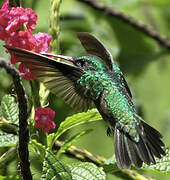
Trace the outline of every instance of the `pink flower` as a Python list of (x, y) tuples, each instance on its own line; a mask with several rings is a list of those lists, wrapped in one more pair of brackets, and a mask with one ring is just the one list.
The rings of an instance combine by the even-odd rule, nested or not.
[(0, 10), (0, 39), (6, 42), (6, 45), (13, 46), (29, 50), (33, 50), (36, 45), (36, 40), (32, 33), (32, 30), (35, 29), (36, 26), (37, 16), (36, 14), (32, 9), (28, 8), (25, 9), (21, 7), (11, 7), (9, 6), (9, 2), (10, 1), (6, 0), (2, 6), (2, 7)]
[(9, 32), (13, 32), (19, 29), (22, 29), (23, 27), (23, 25), (25, 25), (27, 29), (32, 30), (34, 30), (36, 27), (37, 16), (35, 12), (32, 9), (28, 8), (25, 9), (21, 7), (13, 7), (8, 9), (9, 10), (8, 17), (9, 17), (8, 26), (6, 28), (6, 32), (11, 33)]
[(50, 108), (45, 108), (37, 107), (35, 110), (34, 124), (36, 128), (42, 129), (43, 131), (48, 132), (49, 132), (49, 130), (53, 129), (57, 126), (56, 125), (53, 121), (54, 115), (55, 117), (55, 112)]
[[(10, 1), (6, 0), (2, 6), (2, 7), (0, 10), (0, 24), (1, 28), (0, 29), (1, 33), (0, 34), (4, 34), (3, 33), (5, 34), (5, 37), (7, 33), (9, 37), (12, 32), (17, 32), (15, 31), (19, 30), (23, 29), (23, 26), (30, 30), (34, 30), (36, 26), (37, 16), (35, 12), (32, 9), (28, 8), (25, 9), (21, 7), (11, 7), (9, 6), (9, 2)], [(1, 36), (0, 36), (0, 38), (4, 38)], [(3, 32), (2, 30), (3, 28)], [(3, 40), (5, 39), (1, 39)]]
[[(10, 37), (6, 39), (6, 44), (10, 46), (13, 46), (29, 50), (31, 50), (38, 53), (39, 52), (49, 52), (49, 45), (52, 38), (52, 36), (48, 34), (44, 33), (40, 33), (36, 34), (33, 35), (31, 31), (29, 30), (25, 30), (27, 31), (19, 31), (13, 35), (13, 38)], [(36, 79), (36, 76), (31, 73), (29, 69), (24, 65), (24, 61), (23, 63), (19, 65), (19, 70), (21, 74), (22, 76), (23, 74), (24, 79), (30, 81), (28, 80), (32, 80)], [(13, 54), (11, 54), (11, 63), (14, 64), (20, 61), (14, 58)]]
[(28, 67), (27, 68), (25, 64), (21, 63), (19, 66), (19, 71), (25, 80), (29, 81), (30, 80), (35, 80), (36, 78), (36, 76), (31, 73), (29, 68)]
[(27, 31), (20, 31), (12, 33), (10, 37), (6, 38), (6, 45), (11, 46), (13, 46), (29, 50), (31, 50), (35, 47), (36, 43), (36, 39), (35, 38), (30, 30), (25, 30)]
[(33, 51), (37, 53), (42, 52), (49, 52), (49, 45), (52, 38), (52, 36), (46, 33), (44, 33), (38, 32), (40, 33), (34, 34), (34, 36), (36, 40), (36, 46)]
[[(0, 10), (0, 40), (1, 40), (5, 41), (6, 45), (11, 46), (12, 46), (24, 49), (39, 53), (40, 52), (49, 52), (49, 45), (52, 38), (52, 36), (46, 33), (42, 33), (40, 32), (36, 34), (32, 34), (32, 30), (34, 30), (36, 26), (37, 16), (35, 12), (32, 9), (28, 8), (25, 9), (21, 7), (10, 7), (9, 4), (9, 0), (6, 0), (3, 4)], [(23, 61), (23, 63), (19, 65), (19, 70), (25, 79), (28, 80), (34, 79), (37, 77), (31, 73), (29, 69), (29, 68), (25, 66)], [(14, 64), (18, 62), (19, 62), (11, 53), (11, 63)], [(8, 53), (7, 49), (6, 52)]]

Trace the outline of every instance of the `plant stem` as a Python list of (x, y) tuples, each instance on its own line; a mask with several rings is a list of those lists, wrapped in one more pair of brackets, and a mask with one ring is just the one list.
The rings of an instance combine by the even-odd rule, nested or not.
[(18, 133), (19, 139), (18, 150), (18, 154), (19, 158), (21, 175), (24, 180), (32, 180), (32, 175), (30, 170), (29, 153), (28, 149), (29, 137), (29, 132), (27, 118), (28, 120), (28, 115), (27, 100), (24, 89), (21, 83), (20, 76), (18, 71), (12, 64), (8, 63), (8, 60), (0, 58), (0, 67), (2, 67), (6, 69), (7, 73), (11, 75), (13, 79), (14, 84), (18, 100), (19, 110), (19, 129)]

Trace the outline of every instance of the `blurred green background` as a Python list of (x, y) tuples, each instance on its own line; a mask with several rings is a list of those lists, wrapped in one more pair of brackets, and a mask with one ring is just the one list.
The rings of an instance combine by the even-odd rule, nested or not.
[[(63, 1), (61, 2), (60, 15), (60, 33), (59, 37), (60, 49), (60, 54), (67, 55), (75, 57), (86, 53), (76, 37), (76, 33), (85, 31), (91, 33), (101, 40), (112, 54), (115, 61), (119, 64), (121, 69), (124, 73), (133, 95), (133, 99), (139, 112), (146, 122), (147, 122), (162, 133), (164, 137), (163, 139), (166, 145), (170, 147), (170, 89), (170, 51), (167, 50), (159, 45), (156, 41), (133, 28), (127, 24), (115, 18), (108, 17), (105, 13), (99, 12), (76, 0)], [(151, 26), (157, 31), (168, 38), (170, 35), (170, 10), (170, 0), (99, 0), (97, 1), (121, 11), (128, 15)], [(80, 148), (84, 148), (93, 153), (108, 158), (113, 155), (113, 138), (106, 135), (107, 125), (103, 122), (95, 122), (77, 127), (68, 132), (65, 136), (70, 136), (84, 129), (93, 129), (93, 131), (79, 139), (75, 145)], [(44, 0), (31, 0), (29, 1), (24, 1), (22, 6), (33, 8), (38, 15), (38, 21), (35, 33), (40, 32), (48, 32), (48, 25), (50, 13), (50, 1)], [(55, 120), (57, 124), (65, 119), (69, 115), (70, 115), (76, 112), (72, 109), (61, 100), (52, 95), (49, 96), (50, 105), (56, 112)], [(5, 93), (12, 93), (13, 84), (9, 76), (2, 70), (0, 70), (0, 101)], [(34, 177), (38, 179), (40, 171), (39, 165), (34, 156), (32, 158), (32, 166)], [(13, 161), (6, 169), (0, 169), (0, 174), (16, 172), (15, 165), (17, 161)], [(170, 179), (170, 175), (163, 175), (155, 173), (145, 173), (146, 175), (158, 179), (166, 180)], [(0, 57), (8, 57), (6, 56), (2, 47), (3, 42), (0, 42)], [(120, 179), (109, 174), (106, 179)], [(29, 85), (24, 81), (28, 95), (29, 95)], [(64, 161), (72, 161), (72, 159), (66, 159), (63, 155)], [(0, 7), (3, 1), (1, 0)]]

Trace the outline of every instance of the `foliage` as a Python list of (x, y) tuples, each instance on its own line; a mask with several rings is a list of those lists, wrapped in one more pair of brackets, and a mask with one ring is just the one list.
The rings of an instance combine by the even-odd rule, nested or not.
[(16, 144), (18, 141), (18, 137), (14, 135), (8, 134), (4, 132), (1, 132), (0, 130), (0, 147), (6, 147), (7, 145), (7, 147), (16, 145)]
[(10, 125), (10, 123), (16, 123), (17, 126), (18, 122), (18, 117), (19, 111), (17, 103), (15, 102), (15, 98), (9, 95), (5, 95), (2, 99), (1, 103), (0, 112), (1, 112), (0, 115), (2, 119), (2, 121), (0, 123), (0, 128), (2, 131), (0, 131), (0, 147), (11, 146), (15, 146), (18, 141), (18, 137), (17, 136), (12, 134), (8, 134), (7, 132), (11, 132), (16, 130), (16, 126), (14, 125)]
[(73, 127), (81, 124), (93, 121), (101, 120), (101, 116), (97, 111), (96, 109), (92, 109), (90, 110), (86, 111), (88, 112), (80, 113), (76, 114), (70, 117), (67, 117), (60, 125), (56, 133), (54, 134), (50, 134), (48, 138), (49, 147), (52, 147), (53, 144), (52, 143), (56, 141), (58, 137), (62, 135), (64, 132)]
[(169, 159), (170, 155), (170, 150), (168, 149), (166, 149), (166, 156), (165, 156), (161, 159), (157, 159), (156, 162), (156, 164), (150, 165), (151, 166), (145, 165), (143, 166), (144, 170), (149, 170), (156, 171), (156, 170), (161, 173), (163, 173), (170, 174), (170, 157)]
[(15, 98), (9, 95), (5, 95), (2, 99), (1, 104), (1, 114), (3, 118), (12, 123), (18, 124), (18, 119), (19, 111), (17, 103), (15, 102)]
[(100, 180), (104, 180), (105, 178), (105, 174), (103, 170), (92, 163), (87, 163), (89, 162), (84, 163), (80, 163), (64, 164), (63, 162), (61, 163), (54, 155), (54, 154), (47, 149), (45, 159), (43, 163), (43, 173), (41, 178), (46, 180), (55, 179), (60, 179), (71, 180), (71, 179), (75, 180), (79, 179), (80, 180), (86, 180), (90, 179), (93, 180), (97, 179)]
[[(170, 149), (167, 148), (165, 151), (166, 152), (166, 156), (162, 157), (162, 159), (160, 159), (156, 158), (156, 164), (154, 164), (148, 165), (144, 164), (143, 163), (142, 170), (147, 171), (151, 171), (158, 172), (164, 174), (169, 174), (170, 172)], [(105, 172), (113, 174), (117, 171), (118, 171), (115, 158), (114, 156), (112, 157), (106, 161), (104, 165), (103, 165)]]
[[(170, 85), (169, 81), (170, 73), (169, 51), (161, 46), (154, 40), (135, 28), (115, 17), (110, 17), (105, 13), (100, 12), (77, 0), (61, 1), (60, 7), (57, 11), (60, 15), (57, 25), (60, 32), (56, 31), (58, 41), (57, 48), (58, 53), (75, 57), (85, 53), (82, 47), (76, 37), (76, 33), (80, 31), (87, 31), (98, 37), (105, 45), (109, 50), (125, 75), (133, 95), (133, 99), (140, 115), (151, 125), (163, 133), (165, 145), (169, 148), (170, 126), (170, 114), (169, 93)], [(22, 79), (28, 97), (29, 109), (29, 127), (31, 139), (29, 143), (32, 174), (35, 174), (35, 179), (72, 179), (108, 179), (125, 179), (129, 172), (118, 169), (113, 155), (113, 137), (106, 137), (105, 124), (96, 109), (92, 109), (82, 113), (77, 113), (55, 96), (48, 93), (42, 93), (39, 101), (49, 101), (48, 105), (55, 111), (56, 115), (54, 120), (58, 129), (53, 130), (48, 134), (34, 128), (33, 121), (33, 105), (36, 97), (30, 94), (39, 88), (34, 88), (30, 83)], [(0, 137), (0, 179), (19, 179), (18, 174), (16, 160), (18, 161), (16, 151), (18, 140), (17, 136), (19, 115), (18, 103), (11, 78), (5, 71), (0, 69)], [(170, 14), (168, 8), (170, 4), (170, 0), (129, 0), (125, 1), (121, 0), (108, 1), (104, 0), (96, 1), (111, 7), (133, 17), (137, 20), (146, 24), (150, 25), (161, 34), (169, 39), (169, 26)], [(170, 150), (166, 148), (167, 155), (161, 159), (156, 159), (157, 165), (143, 165), (142, 169), (133, 171), (138, 179), (144, 178), (144, 175), (157, 179), (168, 180), (170, 177)], [(48, 33), (49, 26), (47, 22), (50, 18), (49, 9), (53, 10), (49, 1), (43, 0), (30, 1), (23, 1), (23, 7), (28, 7), (33, 8), (38, 15), (38, 19), (36, 33), (40, 31)], [(76, 155), (68, 149), (72, 146), (75, 151), (75, 146), (72, 145), (88, 150), (83, 151), (83, 155), (99, 154), (105, 157), (113, 156), (104, 163), (97, 163), (97, 165), (91, 162), (81, 162), (77, 160), (81, 154)], [(65, 140), (62, 146), (57, 152), (52, 148), (56, 141)], [(1, 40), (0, 47), (1, 57), (9, 57), (4, 52), (3, 43)], [(131, 179), (135, 179), (135, 177), (127, 176)], [(70, 153), (74, 158), (69, 158)], [(88, 130), (93, 128), (93, 132)], [(1, 6), (3, 1), (0, 1)], [(13, 94), (12, 96), (6, 94)]]

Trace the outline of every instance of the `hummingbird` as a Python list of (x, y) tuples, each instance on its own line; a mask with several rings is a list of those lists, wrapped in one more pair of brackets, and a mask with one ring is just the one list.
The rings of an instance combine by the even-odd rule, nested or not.
[[(161, 139), (162, 135), (155, 129), (146, 123), (138, 114), (132, 100), (132, 94), (123, 74), (110, 53), (100, 41), (94, 36), (86, 32), (81, 32), (76, 34), (87, 53), (88, 54), (75, 58), (68, 56), (49, 54), (48, 53), (40, 54), (14, 47), (5, 46), (12, 55), (20, 62), (24, 63), (37, 78), (53, 93), (62, 99), (72, 107), (79, 110), (87, 111), (92, 103), (96, 106), (104, 121), (106, 121), (108, 125), (107, 133), (109, 136), (112, 132), (114, 136), (114, 149), (116, 161), (119, 168), (129, 169), (133, 165), (137, 168), (141, 168), (144, 162), (148, 165), (156, 163), (155, 157), (160, 158), (166, 154), (163, 148), (165, 146)], [(53, 56), (67, 61), (65, 62), (57, 61), (47, 56)]]

